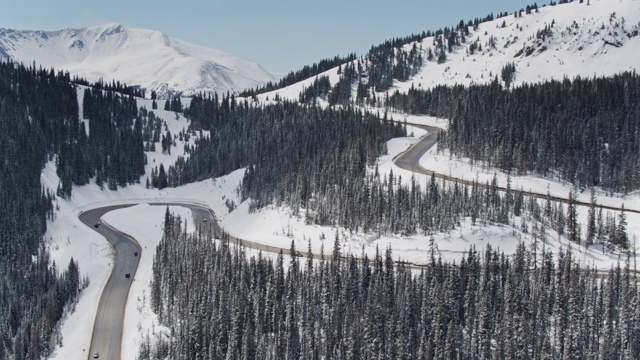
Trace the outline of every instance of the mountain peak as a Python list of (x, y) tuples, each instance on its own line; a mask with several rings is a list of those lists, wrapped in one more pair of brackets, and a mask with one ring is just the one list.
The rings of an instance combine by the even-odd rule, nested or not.
[(98, 31), (100, 31), (101, 37), (109, 37), (109, 36), (121, 34), (127, 31), (126, 27), (124, 25), (117, 23), (108, 23), (110, 24), (106, 24), (92, 28)]
[(126, 26), (120, 23), (115, 22), (113, 23), (107, 23), (100, 25), (99, 25), (94, 28), (100, 28), (106, 30), (107, 30), (111, 29), (116, 31), (117, 32), (125, 30)]
[(52, 31), (29, 31), (0, 29), (0, 56), (11, 60), (30, 64), (34, 62), (42, 66), (65, 70), (91, 81), (116, 79), (131, 86), (136, 85), (145, 89), (149, 95), (154, 89), (160, 97), (178, 93), (188, 96), (202, 92), (207, 93), (237, 92), (247, 88), (259, 87), (269, 81), (275, 80), (274, 76), (258, 65), (218, 50), (188, 43), (168, 36), (158, 31), (141, 29), (132, 29), (120, 23), (110, 23), (87, 28)]

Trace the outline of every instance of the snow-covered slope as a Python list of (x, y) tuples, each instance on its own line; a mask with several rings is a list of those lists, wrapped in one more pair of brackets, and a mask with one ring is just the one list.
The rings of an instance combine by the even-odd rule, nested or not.
[[(637, 69), (640, 64), (640, 0), (592, 0), (581, 3), (577, 2), (540, 8), (538, 14), (534, 11), (528, 15), (524, 12), (516, 18), (513, 14), (479, 25), (478, 30), (471, 29), (466, 42), (447, 55), (446, 63), (429, 62), (411, 82), (429, 87), (440, 84), (459, 84), (486, 83), (500, 76), (502, 68), (510, 62), (516, 65), (516, 74), (514, 84), (533, 83), (550, 79), (560, 79), (564, 77), (612, 75), (624, 71)], [(483, 49), (472, 54), (467, 51), (475, 40)], [(423, 50), (433, 46), (433, 37), (422, 40)]]
[(147, 90), (147, 97), (153, 89), (162, 97), (169, 92), (182, 92), (183, 96), (201, 92), (232, 92), (258, 86), (275, 79), (274, 75), (257, 65), (221, 51), (188, 43), (168, 36), (158, 31), (139, 29), (131, 29), (119, 24), (109, 24), (90, 28), (53, 31), (23, 31), (0, 29), (0, 58), (9, 58), (14, 61), (29, 64), (33, 62), (42, 66), (63, 69), (92, 81), (102, 78), (109, 82), (113, 79), (132, 85), (139, 85)]
[[(439, 64), (435, 55), (431, 61), (427, 61), (429, 50), (436, 54), (434, 37), (428, 37), (417, 43), (417, 47), (422, 49), (424, 64), (418, 73), (406, 82), (395, 82), (389, 92), (406, 92), (411, 86), (429, 88), (439, 85), (461, 84), (465, 85), (487, 83), (500, 76), (504, 65), (514, 63), (516, 70), (513, 86), (525, 83), (535, 83), (551, 79), (561, 80), (565, 77), (572, 78), (576, 76), (586, 77), (611, 75), (625, 71), (638, 70), (640, 63), (640, 0), (587, 0), (552, 6), (539, 7), (538, 12), (534, 10), (528, 15), (525, 10), (516, 18), (511, 8), (510, 15), (479, 24), (476, 30), (469, 26), (469, 33), (459, 45), (454, 45), (452, 52), (446, 52), (446, 61)], [(296, 100), (299, 93), (313, 82), (314, 78), (262, 95), (261, 99), (272, 99), (276, 92), (282, 98)], [(339, 79), (336, 67), (320, 75), (328, 75), (333, 86)], [(410, 43), (403, 48), (408, 52), (414, 44)]]

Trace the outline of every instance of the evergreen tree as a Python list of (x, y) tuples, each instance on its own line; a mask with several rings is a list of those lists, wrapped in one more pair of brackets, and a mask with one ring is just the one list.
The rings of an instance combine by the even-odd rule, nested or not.
[(568, 236), (570, 241), (576, 242), (580, 242), (580, 229), (577, 220), (576, 192), (575, 189), (572, 189), (569, 194), (568, 202), (567, 219), (566, 217)]
[(628, 237), (626, 229), (627, 225), (624, 204), (622, 204), (616, 231), (616, 238), (615, 244), (620, 246), (625, 250), (629, 248), (629, 244)]
[(596, 218), (596, 208), (597, 204), (595, 196), (595, 192), (592, 188), (591, 193), (590, 204), (587, 221), (587, 233), (585, 242), (587, 247), (593, 244), (595, 239), (597, 235)]
[(161, 164), (159, 168), (157, 184), (157, 189), (162, 189), (168, 186), (167, 176), (163, 164)]

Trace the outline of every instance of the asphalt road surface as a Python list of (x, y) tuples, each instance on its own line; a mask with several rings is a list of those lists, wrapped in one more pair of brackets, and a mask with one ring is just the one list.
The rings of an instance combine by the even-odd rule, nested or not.
[[(135, 241), (124, 234), (108, 226), (101, 223), (100, 217), (110, 211), (129, 206), (111, 206), (87, 211), (80, 214), (79, 219), (85, 224), (104, 236), (111, 244), (114, 250), (114, 267), (101, 296), (95, 321), (89, 355), (90, 359), (96, 351), (102, 359), (119, 359), (125, 306), (131, 282), (138, 266), (138, 257), (134, 256), (135, 251), (140, 255), (140, 247)], [(126, 278), (128, 272), (130, 277)]]
[(428, 171), (419, 165), (420, 158), (432, 147), (437, 143), (437, 133), (442, 130), (435, 127), (416, 124), (409, 124), (415, 127), (421, 128), (427, 131), (427, 134), (421, 138), (419, 142), (415, 144), (394, 159), (394, 163), (401, 168), (414, 172), (425, 173)]

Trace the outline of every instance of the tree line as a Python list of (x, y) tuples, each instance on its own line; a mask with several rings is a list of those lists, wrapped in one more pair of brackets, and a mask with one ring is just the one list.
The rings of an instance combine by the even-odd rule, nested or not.
[(300, 70), (290, 72), (276, 83), (269, 81), (263, 87), (254, 89), (249, 89), (242, 92), (237, 96), (244, 97), (254, 97), (260, 94), (284, 88), (291, 85), (322, 73), (338, 66), (352, 61), (356, 59), (355, 52), (345, 57), (335, 56), (334, 58), (324, 59), (310, 66), (306, 65)]
[(89, 81), (76, 75), (72, 77), (71, 82), (77, 85), (81, 85), (92, 88), (98, 90), (104, 90), (117, 93), (124, 95), (131, 96), (139, 98), (144, 98), (146, 93), (144, 89), (137, 85), (135, 86), (129, 86), (125, 83), (122, 83), (118, 80), (113, 79), (110, 83), (101, 78), (98, 81), (92, 82)]
[(136, 100), (131, 96), (126, 96), (103, 90), (90, 88), (85, 88), (83, 94), (83, 117), (88, 120), (88, 129), (85, 123), (76, 120), (69, 124), (69, 130), (62, 142), (60, 151), (56, 159), (57, 173), (61, 180), (57, 195), (68, 199), (72, 193), (72, 185), (85, 185), (93, 178), (98, 186), (102, 188), (106, 186), (111, 190), (138, 182), (144, 171), (145, 159), (142, 134), (142, 120), (138, 113)]
[(249, 106), (246, 101), (237, 102), (233, 96), (225, 96), (221, 99), (196, 97), (185, 111), (192, 127), (187, 133), (200, 129), (209, 130), (211, 135), (197, 140), (194, 146), (188, 146), (188, 158), (181, 157), (167, 169), (162, 165), (151, 173), (150, 186), (156, 187), (175, 186), (223, 175), (242, 167), (246, 169), (240, 189), (241, 201), (249, 201), (251, 211), (270, 205), (287, 205), (294, 214), (309, 224), (341, 227), (351, 232), (359, 232), (408, 236), (416, 234), (428, 235), (458, 228), (467, 220), (474, 224), (503, 224), (517, 227), (525, 232), (536, 230), (536, 235), (543, 239), (551, 231), (577, 244), (586, 246), (599, 245), (606, 250), (628, 250), (630, 243), (626, 231), (625, 214), (597, 213), (595, 199), (591, 208), (592, 215), (584, 231), (577, 219), (576, 196), (573, 190), (569, 197), (574, 200), (568, 206), (548, 200), (541, 202), (518, 189), (509, 188), (506, 193), (498, 192), (496, 177), (490, 182), (467, 185), (437, 180), (432, 176), (424, 187), (414, 178), (404, 180), (395, 174), (379, 174), (374, 162), (385, 150), (385, 140), (406, 134), (400, 125), (348, 107), (339, 109), (304, 106), (289, 102), (260, 107)]

